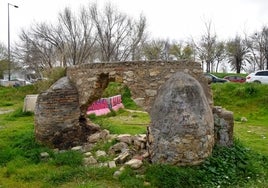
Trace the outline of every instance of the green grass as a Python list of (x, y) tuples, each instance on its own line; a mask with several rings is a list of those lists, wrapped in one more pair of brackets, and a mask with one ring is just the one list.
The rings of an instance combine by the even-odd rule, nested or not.
[[(247, 83), (242, 84), (232, 83), (227, 83), (225, 84), (213, 84), (212, 86), (215, 106), (216, 105), (222, 106), (229, 110), (234, 112), (234, 117), (235, 121), (234, 132), (235, 137), (239, 138), (247, 146), (254, 149), (259, 152), (268, 156), (268, 99), (267, 95), (268, 91), (268, 85), (255, 84)], [(245, 122), (241, 122), (241, 117), (245, 117), (248, 120)]]
[[(268, 142), (267, 138), (268, 124), (268, 100), (267, 96), (268, 90), (268, 85), (242, 84), (226, 83), (228, 84), (213, 84), (212, 87), (215, 105), (222, 106), (234, 112), (235, 121), (234, 134), (236, 138), (234, 146), (229, 148), (215, 147), (212, 156), (205, 161), (202, 165), (193, 167), (178, 167), (169, 165), (145, 164), (141, 169), (137, 170), (126, 168), (118, 178), (113, 177), (114, 172), (121, 167), (117, 167), (112, 169), (105, 167), (100, 168), (94, 167), (86, 167), (82, 165), (82, 154), (74, 151), (69, 151), (62, 153), (56, 153), (51, 149), (41, 145), (35, 142), (34, 133), (34, 117), (32, 113), (26, 113), (22, 112), (23, 100), (25, 95), (35, 93), (37, 86), (29, 86), (17, 88), (0, 88), (0, 109), (9, 109), (14, 111), (4, 114), (0, 114), (0, 187), (28, 187), (77, 187), (81, 188), (92, 187), (115, 187), (220, 187), (265, 187), (268, 183)], [(92, 120), (111, 132), (116, 134), (127, 133), (134, 135), (146, 132), (146, 126), (150, 121), (150, 117), (145, 112), (121, 110), (101, 117), (89, 116)], [(105, 143), (100, 141), (93, 150), (93, 152), (101, 149), (107, 151), (114, 142)], [(48, 152), (51, 156), (49, 160), (43, 160), (39, 157), (41, 152)], [(124, 97), (127, 101), (131, 101), (131, 96), (129, 92)], [(241, 117), (246, 117), (248, 122), (241, 122)], [(111, 159), (103, 158), (103, 162)], [(139, 109), (132, 104), (133, 109)], [(118, 90), (114, 93), (118, 94)]]
[(0, 86), (0, 110), (15, 109), (16, 109), (21, 106), (22, 106), (24, 99), (27, 94), (34, 94), (38, 91), (36, 91), (34, 86), (32, 85), (27, 85), (29, 86), (19, 87), (13, 87), (7, 88)]
[(115, 115), (111, 115), (109, 114), (105, 116), (93, 117), (91, 116), (92, 121), (95, 123), (100, 125), (103, 129), (107, 129), (113, 134), (125, 134), (127, 133), (132, 135), (144, 133), (143, 134), (147, 133), (146, 132), (146, 128), (150, 121), (150, 118), (147, 113), (136, 111), (119, 110), (118, 112), (111, 113)]

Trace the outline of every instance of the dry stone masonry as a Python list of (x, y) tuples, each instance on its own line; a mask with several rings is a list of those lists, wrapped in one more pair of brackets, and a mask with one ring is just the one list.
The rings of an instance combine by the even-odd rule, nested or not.
[(35, 110), (35, 135), (36, 139), (40, 142), (48, 145), (52, 147), (61, 148), (68, 148), (85, 142), (87, 138), (87, 134), (95, 133), (98, 129), (92, 126), (88, 126), (85, 122), (85, 120), (81, 121), (80, 116), (80, 112), (78, 100), (78, 94), (76, 89), (69, 81), (68, 77), (64, 77), (59, 80), (47, 91), (42, 93), (38, 96), (36, 105)]
[[(67, 68), (66, 76), (58, 81), (48, 90), (42, 93), (38, 96), (35, 110), (35, 133), (37, 141), (48, 145), (54, 148), (67, 149), (79, 145), (92, 142), (92, 140), (104, 137), (99, 127), (92, 124), (88, 119), (86, 115), (86, 111), (88, 106), (101, 97), (104, 90), (111, 81), (125, 84), (131, 90), (132, 98), (151, 115), (152, 123), (149, 128), (147, 139), (150, 138), (147, 144), (147, 148), (150, 154), (151, 161), (157, 163), (169, 163), (179, 165), (188, 165), (198, 164), (204, 160), (211, 153), (214, 142), (221, 145), (228, 146), (232, 144), (232, 114), (213, 110), (213, 102), (210, 88), (199, 63), (186, 61), (172, 61), (168, 62), (156, 61), (141, 61), (135, 62), (93, 63), (74, 66)], [(219, 123), (216, 136), (214, 132), (214, 122)], [(123, 152), (122, 157), (126, 154)]]

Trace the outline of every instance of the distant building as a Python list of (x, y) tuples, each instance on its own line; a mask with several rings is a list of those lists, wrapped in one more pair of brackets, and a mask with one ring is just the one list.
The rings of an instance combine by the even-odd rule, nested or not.
[(2, 80), (0, 80), (0, 85), (5, 86), (12, 86), (16, 87), (17, 86), (21, 86), (25, 85), (30, 84), (35, 81), (37, 80), (37, 76), (35, 73), (35, 71), (25, 68), (20, 68), (22, 69), (18, 69), (10, 70), (10, 82), (9, 79), (9, 72), (8, 70), (4, 71), (3, 76), (4, 79)]

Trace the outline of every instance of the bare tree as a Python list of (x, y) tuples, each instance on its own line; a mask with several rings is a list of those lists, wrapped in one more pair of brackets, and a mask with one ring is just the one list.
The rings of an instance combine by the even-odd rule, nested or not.
[(7, 53), (7, 50), (4, 44), (0, 43), (0, 78), (3, 78), (3, 75), (4, 71), (8, 69)]
[(261, 44), (262, 49), (259, 51), (263, 52), (265, 58), (264, 67), (266, 69), (268, 69), (268, 30), (267, 26), (265, 26), (262, 28), (261, 35), (261, 40), (262, 46)]
[(142, 57), (142, 48), (144, 44), (145, 44), (147, 39), (146, 28), (146, 18), (142, 15), (140, 15), (139, 20), (133, 22), (133, 26), (131, 30), (131, 45), (129, 46), (131, 54), (131, 60), (140, 60)]
[(158, 39), (160, 40), (156, 40), (148, 41), (145, 45), (144, 43), (143, 50), (143, 55), (145, 60), (166, 60), (168, 59), (168, 55), (167, 54), (169, 49), (168, 45), (169, 45), (167, 41), (166, 40), (162, 40)]
[(262, 30), (260, 32), (256, 32), (255, 34), (251, 36), (251, 42), (249, 46), (250, 50), (251, 49), (254, 59), (255, 62), (260, 70), (267, 69), (268, 69), (268, 30), (267, 26), (263, 26)]
[[(218, 72), (219, 65), (221, 64), (226, 57), (225, 48), (225, 43), (223, 42), (217, 42), (215, 50), (215, 55), (216, 65), (215, 72)], [(213, 68), (212, 69), (213, 71)]]
[(23, 30), (20, 35), (20, 43), (18, 48), (21, 52), (18, 56), (28, 64), (51, 68), (57, 66), (67, 67), (66, 66), (98, 61), (116, 61), (133, 60), (142, 58), (141, 53), (142, 47), (146, 40), (146, 35), (145, 31), (146, 27), (146, 21), (145, 17), (141, 15), (139, 19), (135, 20), (122, 13), (119, 12), (109, 4), (105, 6), (104, 11), (99, 10), (96, 4), (89, 4), (88, 8), (82, 7), (79, 12), (78, 16), (68, 8), (59, 13), (57, 24), (41, 23), (37, 23), (28, 31)]
[(47, 68), (53, 68), (54, 66), (53, 61), (54, 63), (55, 55), (55, 50), (54, 46), (41, 40), (31, 33), (26, 31), (22, 30), (20, 37), (21, 43), (16, 45), (17, 46), (13, 53), (16, 57), (20, 66), (27, 66), (30, 70), (35, 70), (36, 74), (42, 75), (42, 71)]
[(201, 42), (200, 40), (199, 44), (195, 44), (195, 46), (197, 50), (199, 59), (203, 62), (204, 60), (206, 64), (206, 72), (211, 72), (211, 67), (213, 67), (213, 65), (215, 58), (216, 40), (217, 37), (215, 33), (214, 35), (211, 30), (211, 21), (207, 22), (205, 22), (205, 26), (206, 30), (204, 34), (201, 37)]
[(249, 37), (248, 38), (246, 34), (245, 37), (245, 41), (248, 48), (250, 52), (251, 56), (250, 62), (251, 68), (250, 72), (253, 71), (257, 70), (255, 69), (262, 70), (263, 70), (265, 65), (265, 60), (264, 49), (263, 38), (261, 32), (257, 32), (255, 33)]
[(90, 17), (88, 13), (84, 7), (80, 11), (80, 15), (77, 19), (69, 8), (65, 8), (63, 12), (59, 14), (59, 26), (61, 33), (58, 33), (58, 35), (62, 34), (61, 35), (64, 45), (64, 49), (68, 59), (70, 60), (69, 64), (73, 65), (78, 64), (82, 64), (87, 62), (92, 54), (96, 38), (92, 33), (93, 25), (90, 21)]
[[(35, 57), (27, 60), (29, 64), (29, 60), (40, 63), (40, 66), (46, 66), (50, 68), (57, 66), (61, 66), (65, 67), (69, 65), (73, 65), (78, 64), (85, 63), (91, 60), (91, 56), (94, 52), (93, 47), (96, 39), (91, 33), (93, 26), (90, 22), (90, 17), (88, 13), (85, 8), (81, 9), (80, 14), (78, 18), (74, 16), (70, 9), (65, 8), (63, 12), (59, 13), (58, 22), (55, 26), (51, 24), (43, 23), (38, 23), (33, 26), (29, 32), (22, 31), (20, 37), (22, 46), (20, 44), (22, 51), (24, 47), (24, 53), (28, 53), (28, 56)], [(40, 59), (37, 61), (38, 57)], [(38, 56), (35, 54), (39, 54)]]
[(3, 60), (7, 58), (7, 49), (4, 44), (0, 43), (0, 60)]
[(97, 41), (97, 45), (99, 48), (101, 56), (100, 59), (102, 61), (122, 61), (126, 60), (130, 58), (134, 59), (136, 54), (135, 50), (140, 43), (144, 40), (144, 34), (146, 23), (146, 19), (141, 16), (139, 21), (135, 22), (126, 15), (117, 11), (111, 4), (107, 4), (102, 12), (98, 9), (96, 4), (90, 6), (90, 12), (93, 23), (96, 29)]

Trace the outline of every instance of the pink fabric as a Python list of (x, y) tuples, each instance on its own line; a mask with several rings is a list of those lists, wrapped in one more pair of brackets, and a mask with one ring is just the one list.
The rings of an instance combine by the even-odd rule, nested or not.
[[(105, 115), (111, 112), (110, 109), (110, 108), (116, 111), (117, 111), (121, 108), (124, 108), (124, 105), (122, 103), (121, 95), (117, 95), (109, 98), (102, 98), (96, 101), (95, 101), (88, 107), (87, 112), (88, 116), (90, 114), (96, 114), (96, 116)], [(110, 103), (110, 107), (109, 109), (109, 104), (107, 103)]]
[(88, 107), (87, 112), (88, 116), (90, 114), (96, 114), (97, 116), (102, 115), (108, 114), (110, 111), (110, 109), (108, 107), (108, 103), (106, 99), (100, 99), (96, 101), (91, 104), (92, 105)]

